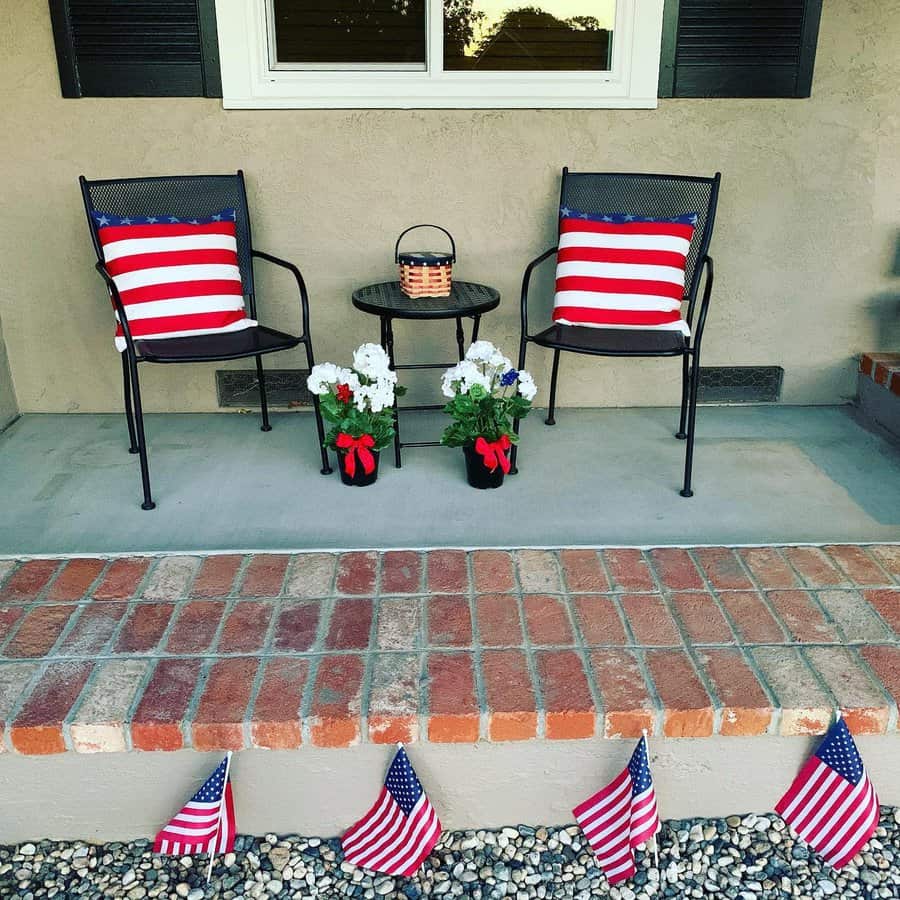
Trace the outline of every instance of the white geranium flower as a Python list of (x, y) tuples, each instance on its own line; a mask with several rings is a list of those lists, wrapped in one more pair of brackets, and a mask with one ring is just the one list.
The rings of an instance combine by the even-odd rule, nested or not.
[(360, 382), (358, 377), (355, 372), (348, 368), (342, 367), (336, 367), (336, 384), (347, 384), (351, 390), (356, 391), (360, 386)]
[(321, 363), (313, 367), (307, 380), (307, 385), (311, 393), (318, 395), (323, 395), (330, 391), (331, 386), (338, 383), (338, 367), (331, 363)]
[(389, 371), (390, 364), (388, 355), (380, 345), (373, 343), (364, 343), (353, 353), (353, 368), (368, 378), (376, 379)]
[(537, 392), (537, 388), (531, 374), (526, 371), (519, 371), (518, 376), (518, 392), (523, 398), (529, 401), (533, 400)]
[(495, 357), (499, 352), (491, 342), (483, 340), (479, 340), (471, 344), (465, 355), (465, 359), (470, 361), (477, 362), (490, 363), (493, 357)]

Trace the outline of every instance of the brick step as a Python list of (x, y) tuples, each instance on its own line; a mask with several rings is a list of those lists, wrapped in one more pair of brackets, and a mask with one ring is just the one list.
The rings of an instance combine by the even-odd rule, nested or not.
[(687, 737), (814, 734), (824, 731), (838, 705), (855, 734), (896, 732), (900, 676), (900, 545), (803, 547), (415, 551), (150, 557), (0, 561), (0, 749), (26, 755), (97, 751), (327, 747), (394, 742), (463, 743), (636, 737), (645, 727), (652, 736)]
[(859, 368), (860, 375), (883, 387), (896, 395), (900, 396), (900, 353), (875, 352), (861, 354)]

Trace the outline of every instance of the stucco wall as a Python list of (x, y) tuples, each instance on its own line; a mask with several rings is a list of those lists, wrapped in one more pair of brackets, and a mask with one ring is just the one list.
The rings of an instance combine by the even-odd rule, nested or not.
[(0, 429), (4, 428), (18, 414), (18, 407), (7, 356), (6, 346), (3, 338), (2, 323), (0, 321)]
[[(714, 249), (719, 279), (704, 348), (708, 364), (780, 364), (786, 368), (784, 400), (793, 403), (833, 403), (854, 394), (854, 353), (898, 344), (896, 283), (889, 274), (897, 250), (898, 160), (899, 5), (893, 0), (825, 0), (813, 100), (664, 100), (656, 111), (371, 111), (365, 112), (223, 111), (217, 101), (197, 99), (61, 100), (46, 4), (0, 2), (0, 68), (4, 90), (0, 152), (4, 173), (5, 213), (0, 219), (0, 306), (22, 411), (94, 411), (120, 408), (118, 362), (111, 347), (110, 310), (95, 272), (75, 178), (246, 169), (257, 244), (301, 264), (312, 290), (314, 335), (319, 359), (344, 358), (358, 341), (377, 337), (375, 322), (351, 309), (348, 292), (356, 285), (391, 275), (392, 241), (402, 228), (417, 221), (438, 221), (454, 231), (459, 245), (458, 275), (498, 285), (505, 300), (483, 331), (513, 354), (518, 331), (517, 293), (523, 265), (552, 241), (559, 168), (725, 173)], [(562, 403), (599, 405), (675, 403), (678, 365), (570, 359), (563, 366)], [(188, 369), (157, 367), (145, 374), (146, 407), (154, 411), (215, 409), (213, 365)], [(296, 310), (288, 281), (262, 279), (261, 306), (268, 322), (293, 327)], [(400, 348), (433, 352), (438, 330), (422, 326), (398, 331)], [(537, 352), (530, 366), (546, 385), (547, 360)], [(286, 354), (275, 364), (300, 367), (301, 354)]]

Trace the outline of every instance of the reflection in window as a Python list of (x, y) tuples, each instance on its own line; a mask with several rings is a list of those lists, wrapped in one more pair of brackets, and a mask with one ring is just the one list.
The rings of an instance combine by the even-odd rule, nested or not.
[(532, 5), (514, 0), (444, 0), (444, 69), (449, 70), (496, 71), (604, 71), (610, 68), (612, 37), (616, 0), (540, 0)]
[(424, 68), (426, 57), (426, 0), (272, 0), (272, 19), (278, 64), (329, 65), (372, 67), (380, 65)]

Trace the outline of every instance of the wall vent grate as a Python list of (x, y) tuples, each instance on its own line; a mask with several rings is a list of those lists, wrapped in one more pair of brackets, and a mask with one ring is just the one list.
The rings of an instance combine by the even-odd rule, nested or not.
[(698, 401), (708, 403), (739, 403), (776, 402), (780, 400), (784, 371), (781, 366), (701, 366), (698, 393)]
[[(286, 370), (266, 369), (267, 397), (270, 408), (299, 408), (312, 406), (312, 397), (307, 387), (308, 370)], [(219, 408), (238, 408), (259, 407), (260, 403), (256, 370), (216, 370), (216, 383)]]

